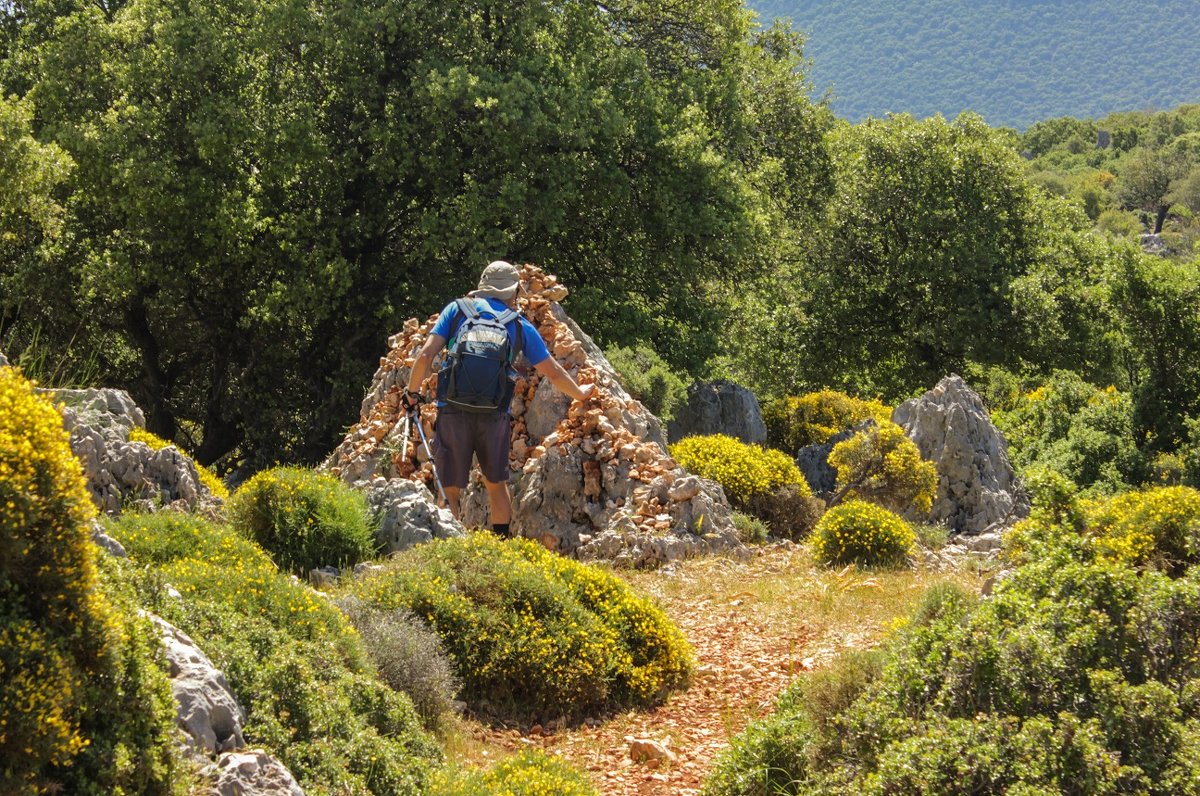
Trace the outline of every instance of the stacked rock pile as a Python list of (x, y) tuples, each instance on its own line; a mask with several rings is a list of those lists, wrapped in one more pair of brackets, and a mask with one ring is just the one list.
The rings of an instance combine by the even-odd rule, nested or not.
[[(566, 287), (537, 267), (523, 266), (521, 310), (543, 338), (549, 351), (579, 383), (597, 385), (587, 402), (571, 402), (531, 368), (519, 373), (512, 404), (511, 482), (514, 500), (513, 531), (565, 553), (644, 565), (715, 550), (743, 550), (732, 526), (730, 510), (719, 485), (686, 474), (667, 454), (660, 420), (625, 392), (601, 351), (564, 312), (559, 302), (569, 294)], [(360, 419), (324, 465), (352, 485), (374, 478), (413, 478), (434, 488), (432, 467), (414, 428), (404, 446), (401, 397), (418, 352), (436, 321), (436, 315), (422, 322), (411, 318), (392, 339), (361, 408)], [(487, 525), (486, 496), (477, 471), (463, 499), (463, 520), (469, 525)], [(426, 433), (431, 436), (436, 407), (423, 405), (420, 414)], [(436, 393), (436, 368), (423, 387), (426, 396)]]

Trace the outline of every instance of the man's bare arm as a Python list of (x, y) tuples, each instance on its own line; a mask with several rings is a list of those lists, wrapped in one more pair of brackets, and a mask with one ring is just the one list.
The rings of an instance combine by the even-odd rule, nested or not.
[(576, 400), (583, 401), (594, 391), (594, 384), (579, 385), (574, 380), (551, 355), (536, 365), (535, 370), (550, 381), (553, 386), (561, 392)]
[(447, 339), (435, 334), (431, 334), (420, 350), (412, 368), (407, 389), (409, 393), (419, 394), (422, 385), (429, 374), (434, 359), (444, 346)]

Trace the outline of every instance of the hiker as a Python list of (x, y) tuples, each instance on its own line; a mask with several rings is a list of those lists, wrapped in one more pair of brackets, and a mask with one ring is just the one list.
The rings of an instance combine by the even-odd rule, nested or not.
[(520, 286), (518, 269), (506, 261), (494, 261), (484, 269), (477, 288), (444, 308), (414, 363), (403, 403), (409, 412), (423, 400), (419, 392), (436, 356), (449, 340), (449, 351), (438, 377), (437, 394), (438, 417), (435, 425), (434, 460), (450, 511), (457, 519), (460, 515), (460, 493), (467, 486), (473, 453), (478, 459), (488, 494), (493, 532), (502, 537), (510, 537), (511, 497), (508, 489), (511, 418), (509, 410), (516, 378), (512, 364), (519, 353), (554, 387), (575, 400), (583, 401), (592, 393), (594, 385), (579, 385), (548, 352), (538, 330), (516, 310)]

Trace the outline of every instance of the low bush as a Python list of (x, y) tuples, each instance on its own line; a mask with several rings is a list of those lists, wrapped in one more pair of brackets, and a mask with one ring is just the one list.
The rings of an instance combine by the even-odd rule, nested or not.
[(406, 609), (382, 610), (371, 607), (354, 597), (346, 597), (336, 602), (359, 633), (381, 679), (395, 690), (408, 694), (427, 727), (437, 727), (453, 710), (453, 704), (459, 685), (451, 664), (437, 636)]
[(296, 467), (280, 467), (258, 473), (239, 488), (227, 508), (233, 526), (268, 551), (280, 568), (304, 576), (312, 569), (328, 565), (345, 568), (373, 555), (377, 546), (365, 496), (330, 475)]
[[(279, 570), (261, 548), (231, 529), (188, 514), (123, 515), (108, 531), (127, 548), (141, 603), (197, 640), (216, 666), (226, 673), (230, 686), (247, 713), (244, 734), (249, 744), (264, 748), (287, 764), (307, 793), (318, 796), (347, 793), (425, 794), (430, 771), (441, 755), (424, 729), (410, 699), (378, 679), (363, 642), (342, 612), (323, 595)], [(182, 596), (170, 596), (168, 584)]]
[(755, 495), (749, 501), (748, 508), (751, 513), (765, 521), (769, 526), (771, 534), (777, 537), (798, 540), (807, 537), (821, 517), (825, 508), (825, 502), (811, 495), (810, 488), (805, 484), (782, 486), (768, 492)]
[(672, 419), (677, 408), (686, 402), (686, 384), (684, 378), (676, 374), (662, 357), (648, 345), (639, 344), (633, 347), (614, 347), (604, 352), (606, 357), (618, 373), (622, 386), (636, 399), (642, 403), (656, 416), (665, 421)]
[(823, 565), (835, 565), (856, 564), (869, 567), (884, 567), (902, 565), (914, 548), (915, 535), (908, 523), (893, 513), (879, 506), (857, 500), (852, 500), (829, 510), (816, 525), (812, 535), (811, 546), (814, 560)]
[(72, 454), (60, 415), (14, 368), (0, 367), (0, 791), (17, 794), (61, 792), (76, 794), (138, 793), (166, 794), (186, 792), (190, 778), (176, 756), (174, 738), (174, 706), (166, 675), (157, 664), (159, 640), (150, 627), (98, 571), (88, 523), (95, 511), (88, 496), (79, 463)]
[(427, 624), (441, 639), (463, 685), (462, 698), (479, 714), (496, 718), (529, 721), (579, 717), (609, 708), (655, 704), (688, 682), (693, 665), (690, 646), (662, 611), (616, 576), (602, 570), (552, 554), (532, 541), (500, 541), (490, 534), (476, 533), (466, 538), (435, 541), (388, 559), (386, 569), (350, 584), (351, 594), (382, 610), (407, 609)]
[[(228, 489), (218, 475), (209, 468), (193, 460), (201, 484), (205, 487), (215, 496), (224, 501), (229, 500), (230, 496)], [(153, 450), (159, 450), (170, 446), (174, 444), (144, 429), (135, 427), (129, 433), (129, 442), (139, 442), (145, 444)]]
[(1137, 557), (1116, 557), (1095, 540), (1124, 524), (1150, 534), (1150, 526), (1177, 529), (1191, 499), (1159, 489), (1127, 504), (1119, 499), (1106, 504), (1080, 502), (1063, 476), (1050, 472), (1034, 478), (1035, 509), (1016, 534), (1021, 544), (1007, 548), (1015, 569), (984, 601), (950, 588), (930, 593), (909, 622), (886, 641), (877, 664), (842, 689), (813, 691), (811, 674), (790, 688), (779, 701), (776, 713), (734, 740), (706, 787), (705, 794), (913, 793), (1146, 794), (1153, 796), (1196, 792), (1200, 784), (1200, 706), (1195, 685), (1200, 674), (1200, 573), (1195, 566), (1134, 568)]
[(1126, 493), (1091, 506), (1087, 518), (1089, 532), (1104, 554), (1133, 565), (1153, 564), (1163, 570), (1173, 572), (1200, 561), (1200, 492), (1187, 487), (1175, 486)]
[(596, 796), (596, 792), (585, 776), (560, 759), (536, 750), (526, 750), (497, 764), (487, 771), (471, 771), (449, 768), (437, 773), (428, 796)]
[(862, 400), (834, 390), (823, 390), (800, 396), (783, 397), (770, 402), (763, 408), (763, 416), (768, 432), (768, 446), (794, 456), (799, 449), (808, 445), (825, 443), (833, 436), (870, 418), (880, 424), (891, 419), (891, 409), (877, 400)]
[(745, 544), (762, 544), (767, 540), (771, 529), (767, 523), (755, 516), (735, 511), (732, 514), (732, 522), (739, 539)]
[(837, 490), (829, 502), (833, 506), (845, 498), (860, 499), (876, 503), (898, 513), (914, 512), (919, 516), (929, 514), (938, 481), (937, 469), (932, 462), (924, 461), (916, 445), (897, 424), (887, 421), (881, 424), (874, 423), (833, 447), (828, 460), (837, 472)]
[(739, 507), (748, 507), (752, 499), (783, 487), (794, 487), (802, 496), (811, 497), (811, 490), (793, 461), (781, 452), (743, 443), (732, 437), (718, 434), (714, 435), (688, 437), (669, 446), (670, 455), (691, 472), (719, 483), (732, 503)]

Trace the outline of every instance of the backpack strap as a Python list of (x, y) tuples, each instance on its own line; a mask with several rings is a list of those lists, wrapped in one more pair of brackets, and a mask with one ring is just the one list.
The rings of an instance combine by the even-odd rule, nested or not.
[[(516, 321), (517, 347), (510, 352), (510, 358), (514, 360), (518, 352), (523, 353), (524, 345), (523, 327), (521, 323), (521, 313), (517, 310), (508, 308), (501, 312), (497, 313), (489, 307), (488, 314), (493, 315), (496, 321), (505, 326), (510, 322)], [(468, 319), (478, 319), (482, 314), (474, 300), (466, 297), (455, 299), (455, 304), (459, 311), (460, 315), (456, 322), (455, 329), (455, 335), (464, 322)]]

